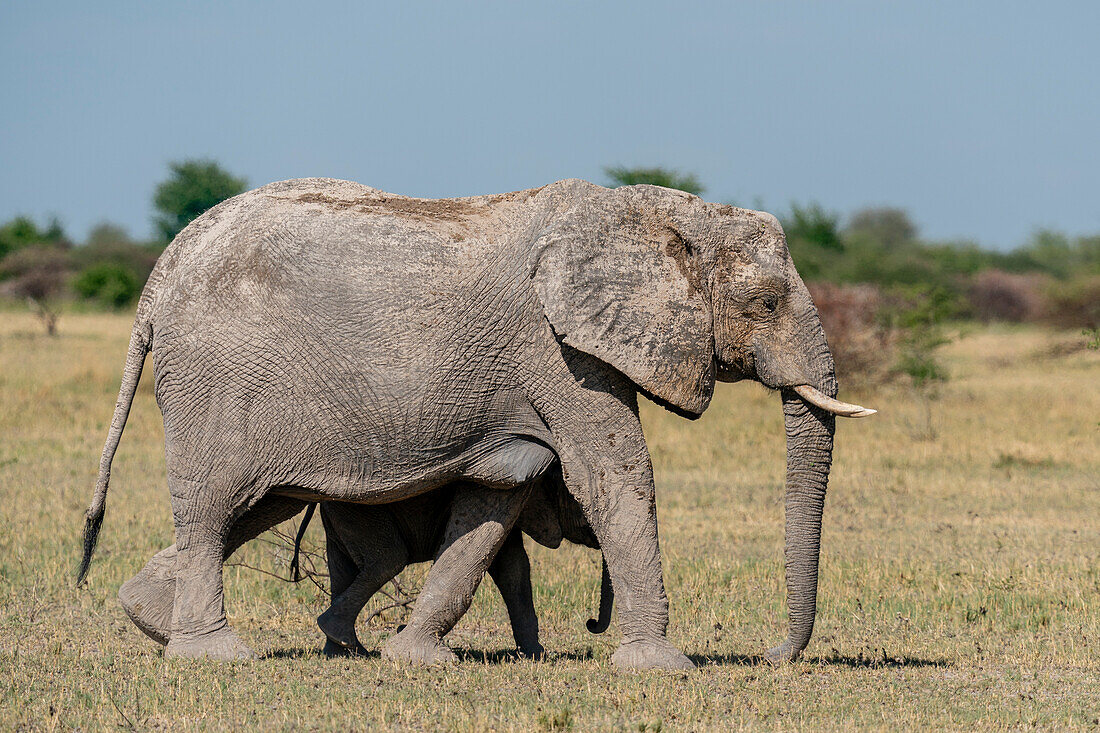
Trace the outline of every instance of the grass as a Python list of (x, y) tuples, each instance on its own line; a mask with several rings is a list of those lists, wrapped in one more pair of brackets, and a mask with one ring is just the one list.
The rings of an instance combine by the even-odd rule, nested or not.
[[(82, 314), (62, 317), (59, 338), (47, 339), (29, 314), (6, 312), (0, 319), (0, 724), (0, 728), (150, 729), (355, 728), (591, 730), (935, 728), (1096, 728), (1100, 714), (1100, 352), (1057, 346), (1082, 336), (1016, 328), (973, 329), (943, 351), (952, 379), (931, 393), (896, 387), (843, 393), (846, 398), (882, 410), (870, 420), (841, 421), (824, 529), (819, 623), (804, 661), (778, 669), (752, 663), (752, 656), (781, 639), (785, 628), (782, 559), (782, 429), (778, 398), (751, 384), (722, 385), (705, 417), (693, 424), (646, 404), (644, 418), (656, 469), (665, 572), (672, 610), (670, 637), (701, 665), (692, 673), (617, 674), (609, 663), (618, 632), (592, 637), (582, 624), (597, 608), (598, 555), (578, 547), (532, 551), (536, 601), (550, 658), (540, 664), (514, 658), (502, 601), (488, 582), (448, 641), (464, 659), (455, 669), (407, 669), (377, 658), (331, 661), (318, 656), (321, 638), (313, 620), (326, 601), (311, 583), (289, 584), (239, 566), (226, 569), (230, 621), (264, 658), (230, 665), (167, 659), (129, 623), (115, 599), (118, 586), (172, 539), (160, 421), (148, 378), (143, 380), (114, 468), (105, 526), (88, 586), (73, 588), (82, 523), (118, 385), (130, 322), (126, 315)], [(255, 541), (238, 555), (245, 563), (285, 574), (286, 555)], [(395, 610), (360, 632), (365, 644), (377, 647), (402, 619)], [(407, 577), (415, 586), (425, 571), (418, 566)], [(318, 521), (307, 541), (322, 543)]]

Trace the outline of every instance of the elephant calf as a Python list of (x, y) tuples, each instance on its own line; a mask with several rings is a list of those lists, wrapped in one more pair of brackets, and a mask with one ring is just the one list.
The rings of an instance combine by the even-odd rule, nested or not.
[[(355, 621), (368, 599), (409, 564), (436, 559), (442, 545), (453, 499), (465, 486), (456, 484), (390, 505), (363, 505), (340, 502), (322, 502), (321, 513), (325, 528), (332, 597), (331, 605), (317, 620), (327, 638), (323, 653), (331, 656), (364, 651), (354, 631)], [(529, 560), (523, 546), (521, 530), (546, 547), (557, 548), (563, 539), (599, 550), (599, 544), (577, 503), (565, 488), (558, 471), (535, 485), (514, 528), (488, 570), (505, 601), (517, 647), (525, 656), (538, 657), (544, 652), (538, 638), (538, 623), (532, 601)], [(175, 545), (160, 551), (138, 574), (122, 585), (118, 596), (126, 613), (140, 630), (161, 645), (167, 645), (171, 637), (177, 551)], [(252, 512), (234, 527), (230, 553), (273, 521), (290, 517), (252, 516)], [(587, 629), (598, 634), (608, 627), (614, 597), (605, 562), (599, 620), (589, 620)]]
[[(444, 542), (449, 507), (456, 491), (464, 490), (460, 483), (392, 505), (366, 505), (338, 502), (321, 503), (321, 514), (325, 530), (332, 599), (330, 607), (318, 617), (318, 624), (327, 637), (324, 653), (331, 656), (365, 652), (355, 633), (355, 621), (370, 597), (411, 563), (436, 560)], [(530, 577), (530, 563), (523, 545), (521, 530), (546, 547), (556, 548), (563, 539), (598, 550), (598, 543), (581, 510), (558, 476), (550, 476), (535, 486), (524, 509), (488, 570), (506, 605), (516, 645), (523, 655), (538, 658), (544, 653), (538, 637), (538, 621), (533, 604)], [(609, 624), (613, 593), (605, 565), (599, 620), (587, 624), (592, 633), (601, 633)]]

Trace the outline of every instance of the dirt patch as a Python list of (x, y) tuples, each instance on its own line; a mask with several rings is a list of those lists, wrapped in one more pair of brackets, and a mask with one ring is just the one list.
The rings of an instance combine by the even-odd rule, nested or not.
[(464, 199), (425, 199), (382, 194), (343, 198), (319, 192), (309, 192), (296, 197), (296, 202), (320, 205), (337, 211), (352, 210), (367, 214), (390, 215), (423, 220), (456, 222), (464, 225), (469, 218), (485, 216), (490, 213), (492, 204), (507, 203), (522, 203), (537, 194), (543, 187), (488, 196)]
[(373, 214), (388, 214), (415, 218), (461, 222), (470, 217), (485, 213), (485, 207), (468, 202), (452, 199), (423, 199), (389, 196), (363, 196), (350, 199), (340, 198), (316, 192), (310, 192), (297, 197), (297, 201), (302, 203), (317, 204), (336, 210), (353, 210)]

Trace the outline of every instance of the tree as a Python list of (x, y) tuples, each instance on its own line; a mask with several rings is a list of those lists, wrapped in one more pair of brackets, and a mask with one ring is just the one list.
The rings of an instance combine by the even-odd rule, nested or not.
[(659, 167), (647, 168), (631, 168), (616, 166), (604, 168), (605, 173), (610, 180), (610, 187), (615, 188), (628, 185), (647, 184), (680, 190), (696, 195), (700, 195), (706, 190), (694, 174), (680, 172)]
[(101, 222), (94, 227), (90, 232), (86, 241), (86, 246), (104, 246), (118, 244), (128, 244), (132, 241), (127, 231), (124, 227), (108, 222)]
[(169, 178), (157, 186), (154, 196), (154, 205), (159, 214), (153, 220), (166, 241), (171, 241), (186, 225), (213, 206), (244, 191), (247, 185), (246, 178), (233, 176), (211, 160), (186, 160), (169, 163), (171, 174)]
[(853, 238), (857, 237), (887, 249), (894, 249), (914, 242), (918, 233), (917, 227), (909, 218), (907, 212), (902, 209), (890, 207), (875, 207), (859, 210), (853, 214), (845, 231), (846, 236)]
[(0, 264), (0, 278), (5, 278), (4, 289), (13, 296), (27, 299), (32, 308), (43, 322), (48, 335), (56, 336), (56, 325), (59, 315), (56, 299), (64, 287), (67, 270), (67, 252), (58, 246), (28, 246), (6, 256)]
[(10, 253), (28, 246), (52, 244), (63, 247), (67, 247), (68, 243), (59, 221), (55, 218), (51, 219), (49, 223), (45, 229), (40, 229), (31, 218), (24, 216), (17, 216), (0, 227), (0, 258), (4, 257)]

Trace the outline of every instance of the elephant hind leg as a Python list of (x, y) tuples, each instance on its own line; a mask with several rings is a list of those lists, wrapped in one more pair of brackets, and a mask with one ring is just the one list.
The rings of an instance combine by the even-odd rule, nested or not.
[(235, 515), (248, 500), (247, 494), (238, 488), (204, 481), (191, 481), (174, 477), (169, 469), (169, 485), (175, 522), (177, 555), (175, 571), (175, 589), (171, 637), (165, 651), (165, 657), (208, 658), (222, 660), (248, 659), (256, 656), (237, 636), (229, 626), (225, 613), (222, 568), (229, 546), (229, 539)]
[(118, 593), (119, 600), (125, 612), (138, 629), (162, 646), (167, 645), (171, 637), (172, 617), (175, 594), (175, 568), (177, 556), (176, 546), (174, 544), (155, 555), (140, 572), (122, 585)]
[[(175, 578), (177, 554), (176, 545), (172, 545), (155, 555), (139, 573), (122, 585), (119, 592), (121, 605), (134, 624), (144, 633), (162, 646), (168, 644), (172, 630), (172, 618), (175, 596)], [(226, 559), (241, 546), (268, 529), (298, 514), (307, 503), (301, 500), (268, 494), (261, 499), (234, 523), (229, 533), (224, 552)]]

